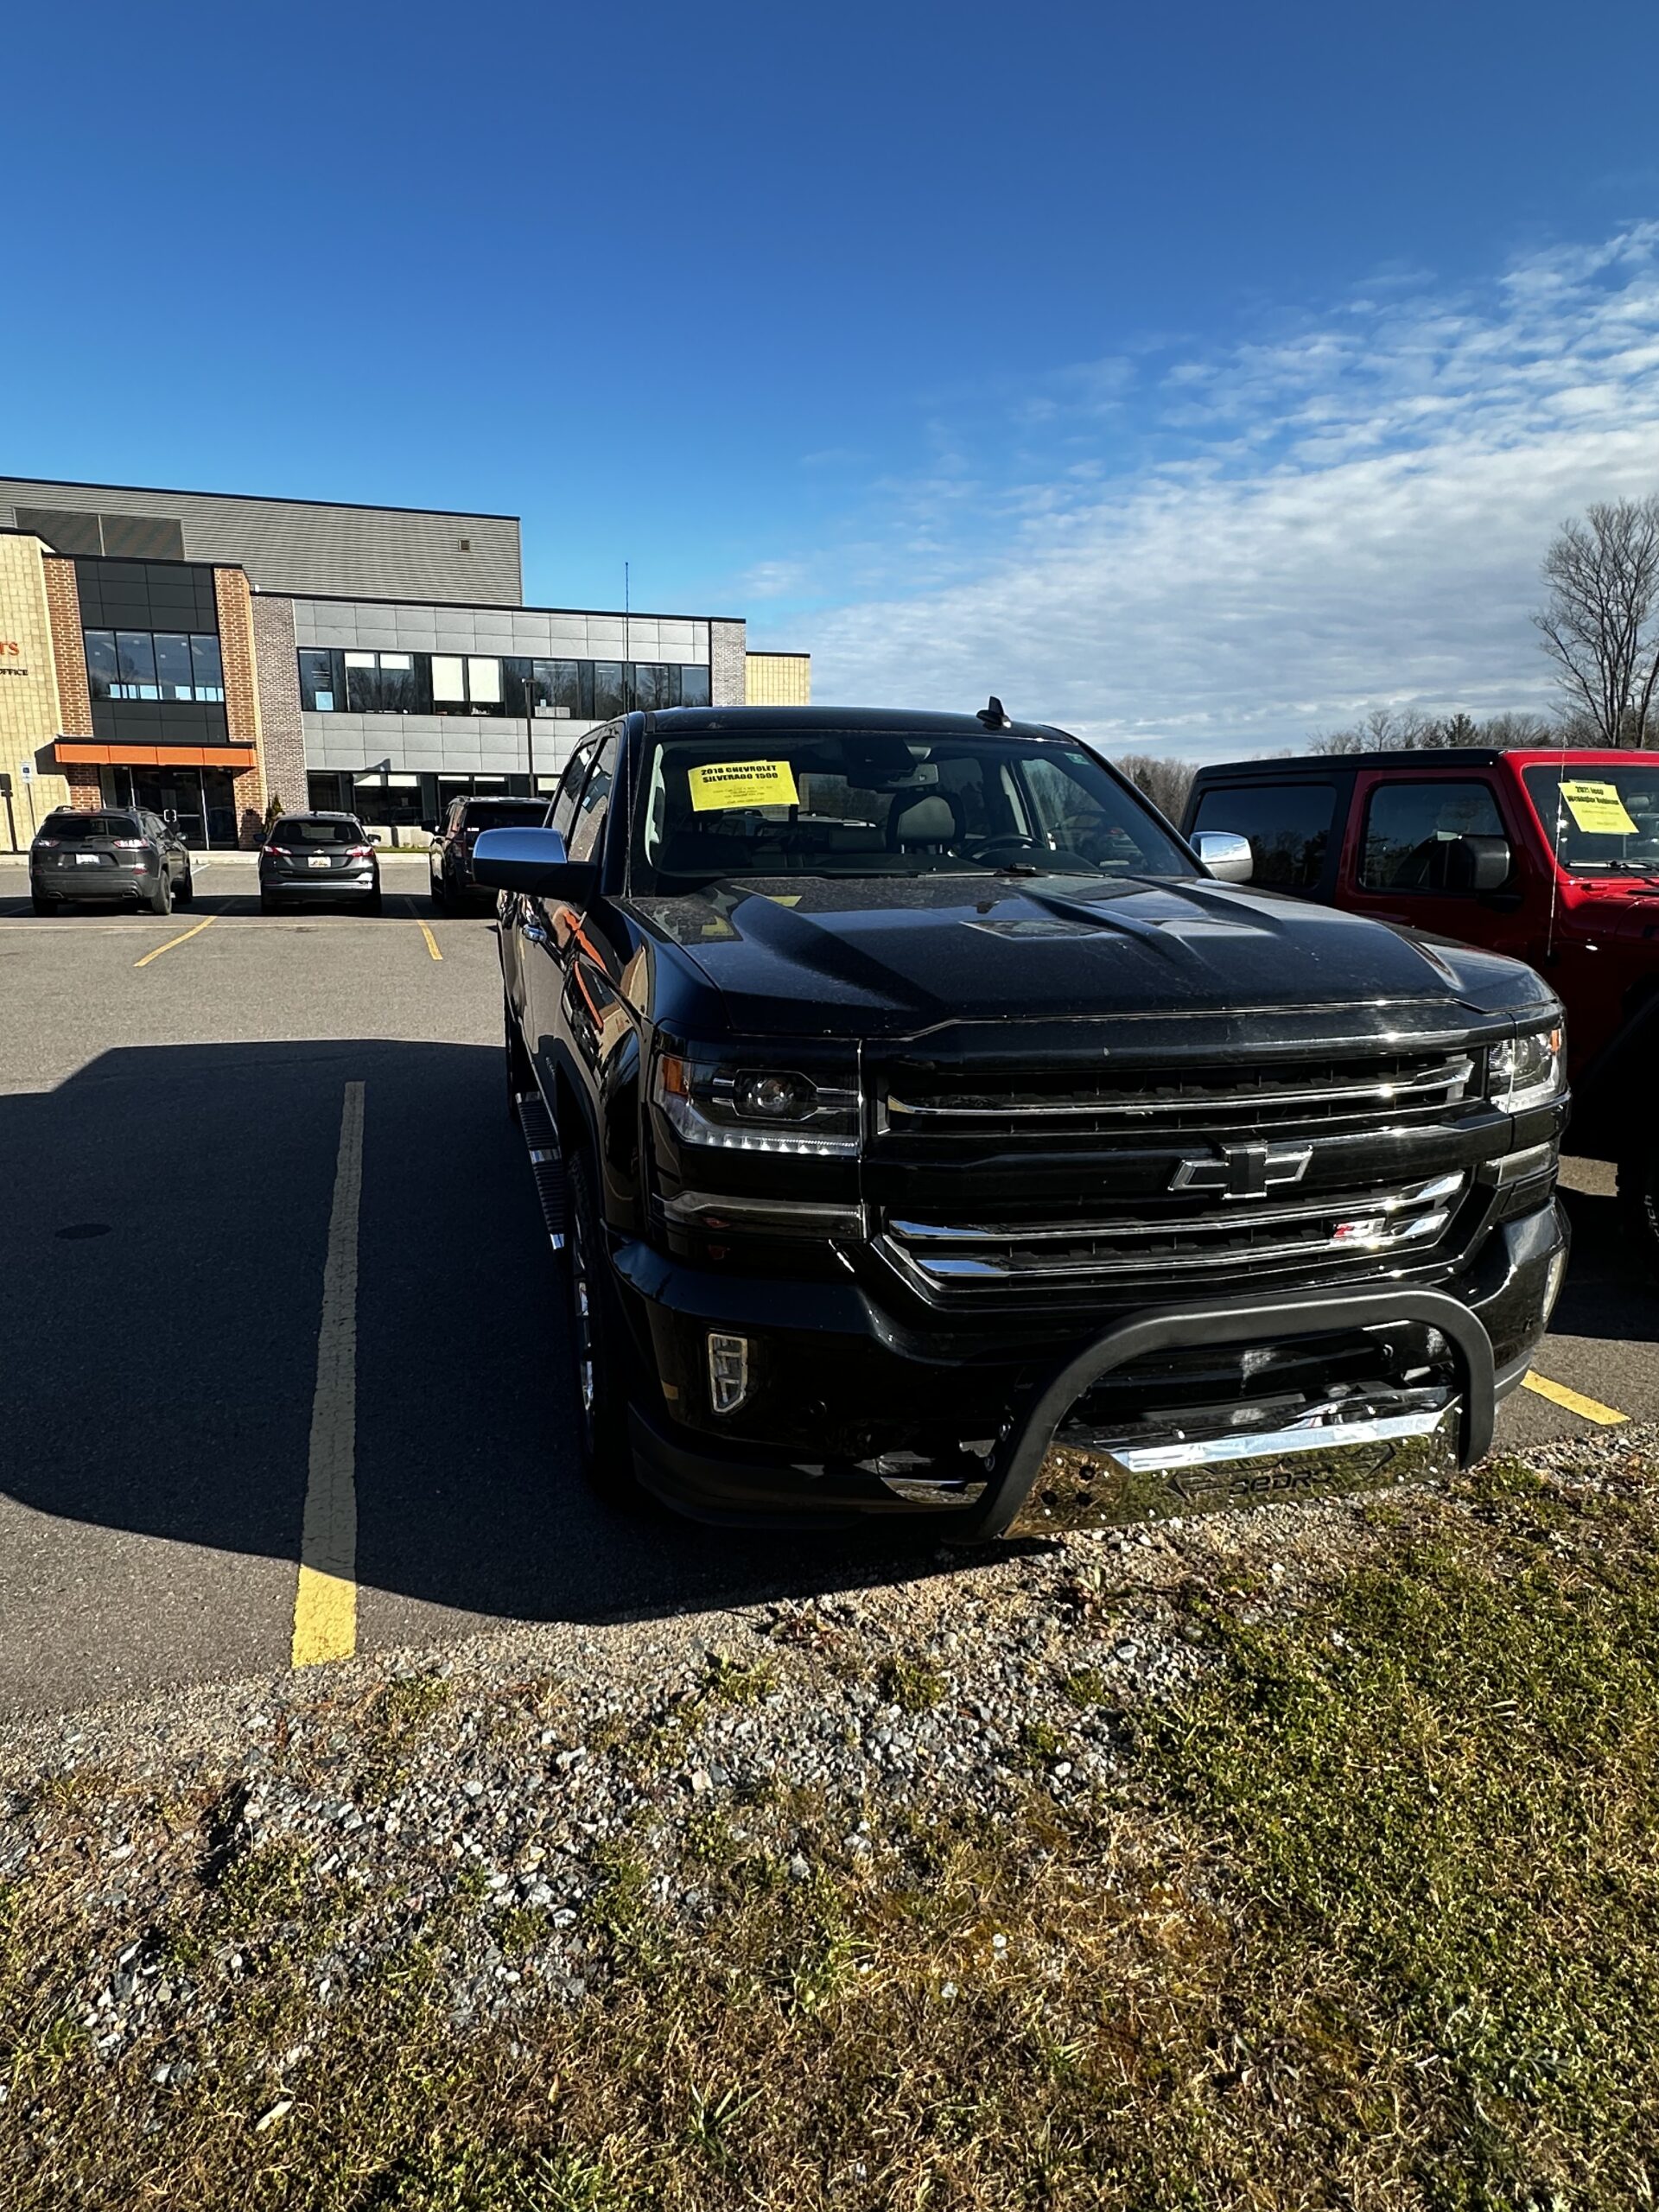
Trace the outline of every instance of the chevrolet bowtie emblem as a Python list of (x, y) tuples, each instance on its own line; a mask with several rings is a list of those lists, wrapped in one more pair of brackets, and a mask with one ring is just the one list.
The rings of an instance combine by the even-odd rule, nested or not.
[(1263, 1143), (1217, 1146), (1212, 1153), (1183, 1158), (1171, 1175), (1170, 1190), (1220, 1190), (1227, 1198), (1262, 1198), (1274, 1188), (1300, 1182), (1313, 1156), (1311, 1147), (1274, 1147)]

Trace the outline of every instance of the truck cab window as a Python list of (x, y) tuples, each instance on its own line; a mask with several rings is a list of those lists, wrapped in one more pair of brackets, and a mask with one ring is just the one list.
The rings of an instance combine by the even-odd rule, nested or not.
[(1490, 785), (1477, 780), (1426, 779), (1415, 782), (1396, 781), (1380, 785), (1370, 794), (1366, 811), (1359, 884), (1367, 890), (1446, 893), (1460, 890), (1454, 860), (1465, 838), (1504, 838), (1504, 825)]
[(595, 743), (590, 742), (578, 748), (568, 763), (556, 798), (548, 826), (556, 830), (569, 842), (571, 829), (582, 785), (595, 750)]
[(582, 790), (568, 841), (569, 858), (579, 862), (595, 859), (608, 807), (620, 741), (614, 734), (605, 742)]
[(1243, 785), (1205, 789), (1198, 800), (1192, 830), (1230, 831), (1249, 839), (1254, 863), (1251, 882), (1256, 887), (1295, 891), (1313, 888), (1322, 875), (1337, 801), (1335, 785), (1295, 781), (1280, 785)]

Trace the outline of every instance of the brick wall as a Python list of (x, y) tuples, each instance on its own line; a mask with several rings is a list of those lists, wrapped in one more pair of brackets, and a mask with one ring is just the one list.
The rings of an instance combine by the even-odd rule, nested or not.
[[(232, 568), (214, 568), (213, 574), (224, 678), (227, 736), (255, 745), (257, 765), (263, 758), (260, 704), (257, 683), (251, 596), (245, 571)], [(238, 842), (245, 849), (258, 845), (262, 833), (266, 793), (260, 765), (233, 777), (238, 824)]]
[(308, 786), (293, 601), (284, 597), (254, 594), (251, 602), (251, 623), (267, 799), (275, 796), (289, 809), (302, 809), (308, 804)]
[(742, 621), (711, 620), (710, 625), (711, 703), (715, 706), (741, 706), (747, 702), (746, 624)]
[(749, 652), (746, 656), (746, 700), (751, 705), (804, 705), (810, 703), (810, 657), (808, 653)]
[(43, 565), (59, 698), (60, 733), (65, 736), (88, 738), (93, 736), (90, 691), (86, 666), (79, 598), (73, 562), (69, 559), (48, 555)]

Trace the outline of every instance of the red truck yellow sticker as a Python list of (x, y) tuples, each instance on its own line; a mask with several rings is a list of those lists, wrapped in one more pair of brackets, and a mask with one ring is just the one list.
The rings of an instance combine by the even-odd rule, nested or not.
[(688, 772), (693, 812), (781, 805), (794, 806), (800, 803), (791, 765), (787, 761), (758, 760), (745, 762), (719, 763), (692, 767)]
[(1626, 836), (1637, 834), (1637, 825), (1624, 806), (1616, 785), (1599, 780), (1563, 780), (1560, 786), (1560, 797), (1578, 830), (1587, 833)]

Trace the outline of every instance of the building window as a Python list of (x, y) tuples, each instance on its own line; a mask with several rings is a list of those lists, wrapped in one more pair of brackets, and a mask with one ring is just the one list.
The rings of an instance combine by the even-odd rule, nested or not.
[(299, 652), (298, 658), (302, 709), (308, 712), (331, 713), (340, 710), (344, 702), (343, 654), (334, 649), (307, 649)]
[[(632, 664), (582, 659), (527, 659), (478, 656), (303, 649), (297, 653), (302, 703), (306, 712), (331, 713), (346, 707), (357, 713), (506, 716), (607, 721), (635, 707), (646, 711), (711, 705), (710, 670), (702, 664)], [(111, 681), (115, 678), (116, 633), (111, 632), (108, 649)]]
[(607, 721), (626, 711), (625, 669), (622, 663), (595, 661), (594, 664), (594, 710), (596, 720)]
[(664, 710), (678, 702), (673, 695), (679, 690), (679, 669), (665, 664), (635, 664), (631, 666), (631, 704), (642, 711), (652, 712)]
[(88, 629), (82, 633), (91, 696), (96, 700), (120, 700), (224, 702), (224, 688), (219, 643), (215, 636), (181, 632)]
[(505, 713), (499, 658), (490, 657), (448, 655), (431, 655), (430, 658), (432, 708), (439, 715), (470, 714), (499, 715)]
[(423, 711), (423, 690), (420, 679), (424, 671), (416, 668), (417, 658), (423, 663), (426, 657), (404, 652), (346, 652), (343, 654), (347, 707), (351, 712), (370, 714), (407, 714)]

